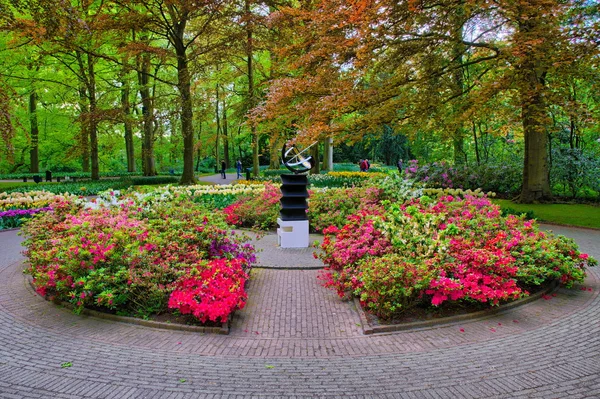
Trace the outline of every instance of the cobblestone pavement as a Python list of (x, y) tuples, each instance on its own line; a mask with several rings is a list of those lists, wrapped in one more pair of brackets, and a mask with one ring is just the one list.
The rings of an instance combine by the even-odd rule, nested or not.
[[(584, 285), (571, 290), (559, 289), (557, 295), (484, 319), (431, 328), (368, 336), (361, 334), (358, 317), (351, 303), (342, 301), (332, 292), (321, 287), (317, 278), (318, 270), (255, 269), (248, 287), (250, 299), (246, 308), (236, 313), (229, 336), (163, 330), (77, 315), (45, 301), (34, 293), (25, 281), (17, 231), (0, 232), (0, 398), (499, 398), (600, 398), (600, 326), (599, 271), (593, 268)], [(600, 231), (552, 227), (556, 231), (575, 238), (585, 252), (600, 258)], [(264, 257), (300, 267), (304, 258), (307, 266), (313, 263), (310, 251), (286, 252), (263, 241)]]

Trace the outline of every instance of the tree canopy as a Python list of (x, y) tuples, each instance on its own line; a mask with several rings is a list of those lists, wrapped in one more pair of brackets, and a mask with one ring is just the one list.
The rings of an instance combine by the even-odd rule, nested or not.
[(239, 157), (257, 173), (259, 164), (276, 164), (276, 150), (284, 140), (315, 141), (342, 146), (369, 146), (384, 162), (393, 163), (398, 158), (384, 149), (394, 148), (405, 157), (415, 155), (427, 161), (449, 159), (456, 165), (500, 161), (509, 143), (516, 142), (523, 166), (522, 202), (552, 197), (550, 169), (567, 152), (570, 157), (598, 155), (598, 61), (600, 38), (600, 5), (590, 0), (440, 0), (367, 0), (277, 1), (77, 0), (65, 2), (0, 0), (1, 21), (0, 58), (4, 67), (0, 75), (0, 137), (7, 146), (0, 159), (1, 171), (64, 167), (91, 171), (92, 178), (98, 178), (101, 169), (119, 168), (151, 175), (168, 168), (182, 170), (182, 183), (191, 183), (200, 164), (224, 159), (229, 166)]

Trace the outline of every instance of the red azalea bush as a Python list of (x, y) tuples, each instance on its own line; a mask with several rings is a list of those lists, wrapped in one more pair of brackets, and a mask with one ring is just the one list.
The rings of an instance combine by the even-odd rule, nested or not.
[[(188, 274), (191, 266), (213, 261), (229, 262), (246, 270), (255, 259), (253, 246), (244, 243), (245, 237), (237, 236), (223, 228), (227, 226), (219, 215), (209, 212), (189, 201), (176, 201), (172, 203), (158, 203), (146, 208), (138, 207), (132, 202), (116, 208), (82, 209), (70, 203), (53, 204), (54, 211), (34, 219), (24, 227), (26, 253), (30, 265), (27, 272), (32, 275), (34, 285), (40, 294), (63, 301), (71, 302), (77, 312), (86, 307), (104, 308), (123, 314), (148, 315), (167, 311), (169, 298), (182, 276)], [(221, 301), (239, 302), (240, 293), (224, 288)], [(246, 274), (233, 273), (226, 280), (239, 279), (235, 284), (244, 288)], [(201, 282), (207, 286), (218, 284), (209, 279), (223, 281), (220, 276), (200, 274), (208, 279)], [(214, 320), (213, 312), (204, 316), (195, 311), (194, 316), (201, 320)], [(230, 292), (231, 299), (225, 298), (225, 292)], [(198, 297), (201, 303), (206, 297)]]
[(176, 309), (182, 314), (191, 314), (203, 323), (209, 320), (215, 322), (219, 320), (224, 323), (230, 314), (237, 309), (242, 309), (245, 305), (247, 296), (244, 287), (249, 275), (244, 271), (246, 264), (239, 259), (217, 259), (206, 262), (201, 262), (191, 267), (175, 282), (174, 289), (170, 296), (168, 305), (170, 309)]
[(436, 201), (425, 196), (402, 204), (385, 203), (385, 212), (375, 216), (357, 216), (340, 230), (333, 228), (327, 229), (320, 257), (328, 266), (325, 275), (326, 285), (335, 288), (340, 296), (349, 293), (360, 298), (362, 304), (379, 316), (389, 318), (425, 300), (437, 307), (448, 301), (469, 301), (496, 305), (503, 301), (516, 299), (529, 294), (526, 289), (557, 278), (568, 286), (585, 279), (585, 267), (596, 265), (596, 261), (585, 254), (581, 254), (572, 240), (541, 232), (534, 222), (513, 216), (501, 217), (499, 208), (485, 198), (466, 196), (463, 200), (444, 195)]

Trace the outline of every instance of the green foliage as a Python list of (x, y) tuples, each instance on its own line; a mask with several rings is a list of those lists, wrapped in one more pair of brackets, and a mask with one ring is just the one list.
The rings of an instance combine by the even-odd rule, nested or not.
[(361, 273), (360, 280), (360, 285), (354, 292), (369, 311), (383, 318), (388, 319), (423, 302), (423, 291), (428, 287), (433, 276), (432, 270), (423, 262), (407, 263), (407, 258), (396, 253), (392, 253), (373, 258), (368, 258), (362, 261), (358, 267)]
[(179, 177), (171, 176), (141, 176), (137, 177), (132, 177), (129, 179), (132, 185), (155, 185), (174, 184), (178, 183), (180, 179)]
[(354, 187), (348, 188), (338, 188), (320, 189), (314, 190), (310, 193), (308, 215), (310, 222), (310, 227), (318, 232), (330, 226), (335, 226), (340, 228), (346, 224), (348, 216), (355, 214), (361, 209), (370, 207), (379, 202), (381, 191), (374, 187)]
[(523, 216), (526, 220), (535, 219), (535, 215), (533, 211), (529, 210), (525, 212), (519, 211), (513, 208), (507, 207), (503, 207), (502, 206), (501, 211), (502, 216), (509, 216), (507, 215)]

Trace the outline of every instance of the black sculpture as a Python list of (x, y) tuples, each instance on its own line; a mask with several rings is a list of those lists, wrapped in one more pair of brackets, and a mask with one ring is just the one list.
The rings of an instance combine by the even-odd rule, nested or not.
[(300, 174), (306, 172), (313, 168), (315, 164), (314, 160), (311, 156), (305, 157), (302, 154), (315, 143), (310, 146), (300, 151), (295, 145), (289, 148), (284, 144), (282, 151), (282, 161), (288, 170), (292, 171), (294, 174), (281, 174), (282, 183), (281, 187), (282, 197), (280, 201), (281, 205), (280, 218), (283, 221), (295, 221), (308, 220), (306, 212), (308, 205), (307, 201), (308, 195), (307, 187), (308, 183), (308, 179), (306, 174)]

